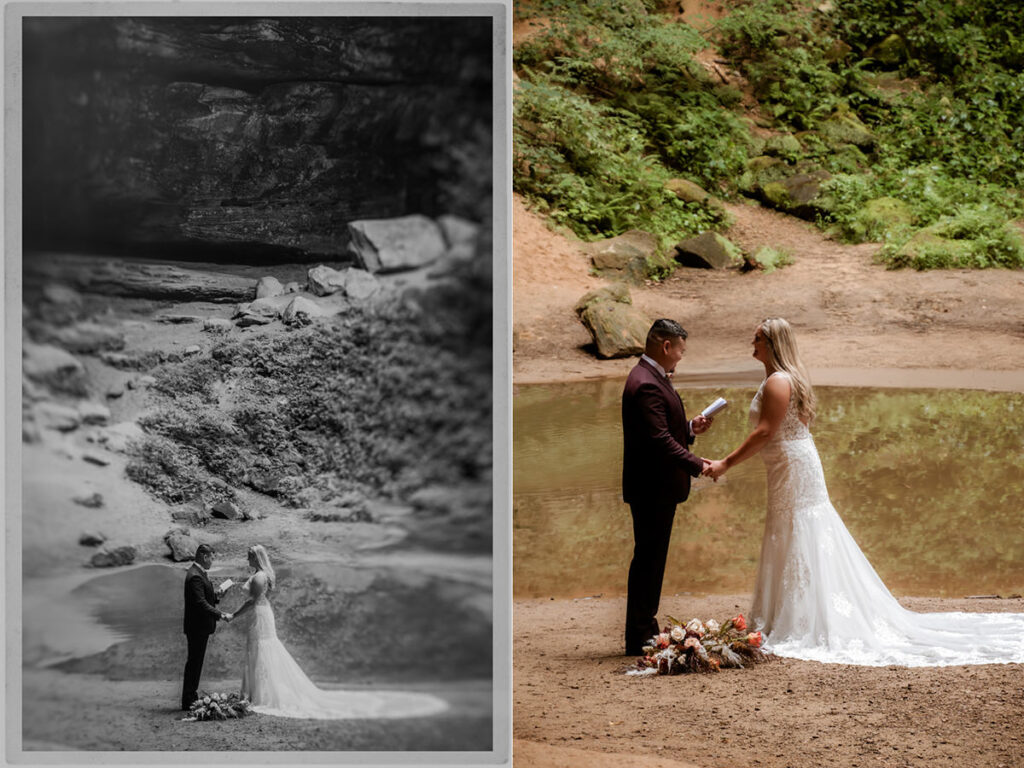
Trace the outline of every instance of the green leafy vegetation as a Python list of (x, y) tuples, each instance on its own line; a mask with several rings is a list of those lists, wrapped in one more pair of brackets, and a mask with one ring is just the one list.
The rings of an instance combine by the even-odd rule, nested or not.
[(491, 377), (489, 293), (455, 285), (449, 289), (435, 289), (417, 299), (418, 308), (406, 301), (375, 309), (350, 308), (332, 320), (268, 338), (226, 342), (213, 349), (210, 357), (165, 366), (157, 372), (157, 387), (167, 395), (166, 407), (156, 409), (140, 421), (148, 434), (128, 468), (129, 476), (168, 502), (177, 503), (200, 497), (208, 501), (232, 486), (248, 486), (295, 506), (343, 505), (352, 495), (405, 501), (415, 490), (432, 485), (454, 487), (491, 482)]
[[(776, 175), (828, 172), (834, 177), (823, 184), (819, 224), (847, 242), (884, 242), (881, 257), (890, 267), (1023, 267), (1024, 245), (1011, 223), (1024, 212), (1024, 13), (997, 0), (870, 0), (820, 4), (783, 0), (751, 0), (730, 5), (727, 14), (702, 33), (650, 3), (573, 2), (544, 0), (516, 12), (546, 19), (545, 29), (517, 48), (515, 62), (520, 78), (515, 94), (515, 189), (582, 237), (611, 236), (633, 227), (655, 232), (667, 243), (723, 224), (723, 215), (704, 203), (684, 203), (663, 192), (667, 179), (682, 176), (725, 198), (739, 191), (766, 199), (750, 175), (773, 161)], [(741, 90), (712, 80), (696, 59), (696, 52), (714, 47), (719, 58), (744, 75), (757, 106), (748, 114)]]

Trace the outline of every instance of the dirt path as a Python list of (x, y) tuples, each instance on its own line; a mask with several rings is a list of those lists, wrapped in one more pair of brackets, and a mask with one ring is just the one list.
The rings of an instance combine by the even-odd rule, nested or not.
[[(771, 273), (680, 269), (664, 282), (631, 288), (634, 303), (652, 318), (663, 316), (678, 318), (691, 334), (681, 376), (715, 373), (757, 372), (761, 367), (750, 359), (750, 340), (756, 321), (769, 316), (784, 316), (795, 325), (804, 359), (812, 371), (844, 370), (968, 370), (982, 373), (965, 378), (972, 386), (1024, 389), (1024, 375), (1014, 376), (1024, 360), (1024, 272), (1003, 270), (890, 271), (872, 261), (878, 244), (847, 245), (834, 242), (807, 222), (743, 202), (727, 205), (736, 222), (725, 234), (748, 253), (765, 244), (791, 253), (795, 263)], [(635, 360), (599, 360), (584, 348), (592, 340), (572, 310), (577, 298), (605, 282), (591, 275), (578, 241), (554, 232), (517, 195), (514, 204), (513, 304), (515, 339), (513, 373), (516, 384), (625, 376)]]

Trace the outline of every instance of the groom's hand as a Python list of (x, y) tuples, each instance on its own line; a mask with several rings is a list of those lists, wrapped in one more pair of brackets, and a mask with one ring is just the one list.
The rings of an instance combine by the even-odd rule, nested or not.
[(697, 415), (691, 422), (691, 426), (694, 434), (697, 435), (704, 433), (710, 428), (713, 422), (713, 417), (710, 417), (702, 415)]

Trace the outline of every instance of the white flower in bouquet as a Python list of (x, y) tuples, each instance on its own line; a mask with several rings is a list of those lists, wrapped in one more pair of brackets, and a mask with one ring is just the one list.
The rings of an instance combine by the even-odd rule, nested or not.
[(700, 635), (704, 634), (706, 630), (702, 622), (698, 618), (694, 618), (689, 621), (686, 626), (686, 630), (695, 632)]
[(715, 634), (719, 631), (721, 627), (718, 621), (714, 619), (709, 619), (706, 623), (706, 628), (710, 633)]
[(680, 626), (674, 626), (671, 630), (669, 634), (672, 641), (677, 643), (682, 642), (685, 638), (685, 630)]
[(208, 705), (209, 704), (211, 703), (211, 698), (208, 696), (207, 696), (203, 698), (203, 703)]

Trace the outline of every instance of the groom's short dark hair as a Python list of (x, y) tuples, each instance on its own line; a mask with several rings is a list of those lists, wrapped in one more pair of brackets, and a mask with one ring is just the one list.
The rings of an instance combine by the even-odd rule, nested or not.
[(206, 555), (208, 554), (212, 556), (214, 552), (213, 548), (207, 544), (200, 544), (197, 548), (195, 554), (194, 559), (198, 559), (202, 555)]
[(648, 348), (652, 345), (656, 347), (666, 340), (678, 337), (684, 340), (688, 337), (687, 331), (677, 322), (670, 319), (662, 318), (656, 320), (652, 325), (648, 333), (646, 341)]

